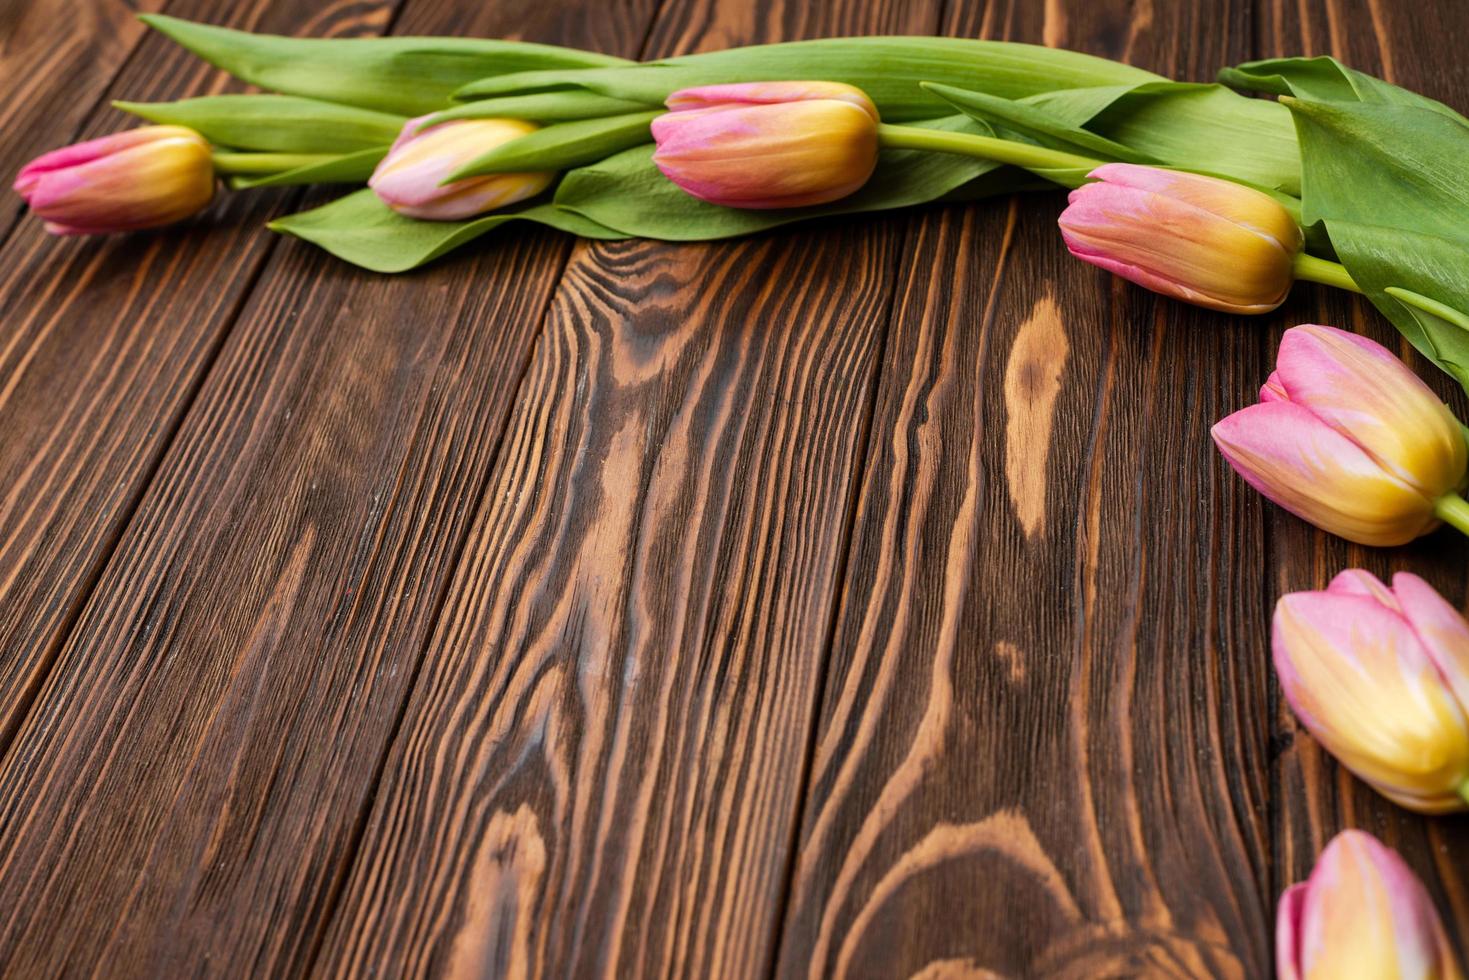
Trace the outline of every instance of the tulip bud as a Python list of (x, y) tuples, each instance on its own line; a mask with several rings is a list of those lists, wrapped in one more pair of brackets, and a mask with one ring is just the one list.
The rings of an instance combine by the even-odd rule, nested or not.
[(1367, 833), (1350, 829), (1336, 836), (1322, 853), (1309, 879), (1284, 891), (1278, 908), (1276, 937), (1277, 971), (1280, 980), (1339, 980), (1350, 977), (1408, 980), (1462, 980), (1462, 973), (1441, 920), (1425, 888), (1400, 856)]
[(1289, 329), (1282, 339), (1276, 369), (1260, 392), (1261, 403), (1231, 414), (1213, 427), (1213, 438), (1224, 456), (1246, 481), (1279, 505), (1315, 525), (1354, 542), (1379, 546), (1401, 545), (1435, 528), (1464, 485), (1467, 464), (1465, 438), (1454, 416), (1419, 378), (1382, 346), (1351, 333), (1324, 326), (1306, 325)]
[(1218, 311), (1250, 314), (1267, 312), (1282, 304), (1293, 283), (1295, 261), (1303, 246), (1302, 231), (1289, 213), (1267, 194), (1225, 180), (1143, 166), (1113, 163), (1099, 167), (1088, 175), (1096, 181), (1072, 191), (1059, 223), (1069, 251), (1077, 257), (1153, 291)]
[(152, 228), (179, 221), (205, 208), (213, 198), (216, 182), (208, 143), (195, 131), (179, 126), (148, 126), (76, 144), (44, 154), (21, 169), (13, 186), (53, 234), (99, 234)]
[(516, 119), (471, 119), (450, 121), (419, 130), (427, 116), (408, 121), (396, 141), (367, 183), (379, 198), (396, 212), (414, 218), (446, 221), (464, 219), (510, 205), (542, 192), (556, 176), (552, 173), (500, 173), (443, 183), (455, 170), (501, 145), (537, 130), (535, 124)]
[(653, 159), (664, 175), (694, 197), (724, 206), (748, 209), (792, 208), (822, 204), (846, 197), (864, 185), (876, 166), (878, 150), (878, 111), (866, 94), (848, 84), (814, 82), (765, 82), (716, 85), (673, 92), (666, 103), (672, 111), (654, 120), (651, 130), (658, 147)]
[(1276, 605), (1272, 641), (1276, 673), (1293, 712), (1320, 743), (1354, 773), (1400, 805), (1424, 813), (1464, 809), (1469, 798), (1469, 623), (1425, 582), (1409, 573), (1396, 574), (1391, 589), (1363, 570), (1349, 570), (1337, 576), (1325, 591), (1287, 594)]

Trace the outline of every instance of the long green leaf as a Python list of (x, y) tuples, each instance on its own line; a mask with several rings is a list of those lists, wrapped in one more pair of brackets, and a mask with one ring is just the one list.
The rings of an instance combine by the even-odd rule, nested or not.
[(219, 95), (159, 103), (114, 102), (115, 107), (155, 123), (184, 126), (195, 129), (216, 145), (249, 150), (301, 153), (344, 153), (392, 143), (398, 137), (407, 117), (312, 99), (278, 95)]
[(241, 79), (274, 91), (413, 116), (444, 108), (455, 90), (474, 80), (507, 72), (580, 69), (630, 64), (623, 59), (565, 48), (520, 42), (484, 39), (399, 37), (356, 39), (293, 38), (237, 31), (155, 14), (144, 14), (140, 19), (208, 62)]
[(468, 118), (513, 118), (545, 123), (571, 121), (629, 114), (662, 107), (613, 98), (581, 90), (559, 91), (485, 99), (461, 104), (433, 115), (428, 119), (429, 124)]
[(945, 102), (919, 85), (928, 80), (1011, 99), (1053, 90), (1162, 80), (1159, 76), (1127, 65), (1069, 51), (1006, 42), (930, 37), (860, 37), (784, 43), (716, 51), (619, 68), (538, 71), (488, 77), (465, 86), (455, 96), (463, 100), (579, 88), (611, 97), (647, 104), (661, 104), (672, 91), (691, 86), (743, 81), (816, 79), (843, 82), (863, 88), (876, 103), (884, 119), (893, 122), (932, 118), (950, 111)]
[(509, 222), (523, 220), (542, 224), (586, 238), (612, 239), (625, 237), (582, 216), (542, 203), (465, 221), (449, 222), (421, 221), (404, 217), (387, 208), (370, 190), (361, 190), (318, 208), (272, 221), (269, 228), (307, 240), (348, 262), (380, 273), (400, 273), (421, 266)]

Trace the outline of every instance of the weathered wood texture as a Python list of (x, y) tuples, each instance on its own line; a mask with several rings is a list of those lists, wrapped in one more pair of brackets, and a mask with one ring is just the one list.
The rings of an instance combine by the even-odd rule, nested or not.
[[(1320, 848), (1340, 829), (1361, 826), (1400, 851), (1422, 878), (1447, 916), (1461, 950), (1469, 953), (1469, 819), (1418, 817), (1391, 804), (1334, 762), (1294, 720), (1282, 698), (1274, 703), (1273, 795), (1277, 803), (1273, 830), (1277, 877), (1282, 886), (1306, 877)], [(1269, 0), (1265, 6), (1270, 27), (1261, 56), (1287, 53), (1331, 54), (1359, 68), (1462, 108), (1469, 103), (1469, 69), (1458, 54), (1459, 40), (1469, 34), (1469, 7), (1459, 4), (1402, 5), (1373, 0), (1314, 0), (1304, 3)], [(1463, 538), (1447, 529), (1403, 549), (1385, 550), (1352, 546), (1271, 509), (1268, 513), (1271, 599), (1288, 591), (1323, 588), (1335, 574), (1350, 567), (1364, 568), (1385, 579), (1397, 570), (1422, 575), (1451, 601), (1463, 606), (1469, 599)], [(1284, 327), (1303, 322), (1325, 323), (1357, 330), (1394, 349), (1445, 397), (1461, 418), (1469, 418), (1469, 403), (1460, 390), (1410, 347), (1370, 305), (1321, 288), (1300, 291), (1274, 316), (1269, 340), (1272, 352)]]
[[(452, 972), (467, 975), (760, 976), (773, 959), (811, 726), (844, 559), (850, 503), (860, 474), (872, 386), (901, 253), (903, 222), (848, 222), (741, 242), (680, 247), (643, 242), (578, 247), (551, 307), (476, 526), (379, 791), (362, 849), (320, 964), (325, 971)], [(826, 34), (931, 32), (938, 25), (938, 7), (837, 0), (770, 8), (669, 0), (650, 37), (650, 54)]]
[[(1268, 320), (1229, 318), (1162, 301), (1067, 258), (1054, 231), (1059, 194), (836, 222), (714, 245), (580, 244), (543, 232), (511, 232), (410, 277), (371, 277), (257, 227), (295, 195), (237, 197), (180, 232), (58, 243), (0, 209), (0, 917), (0, 975), (909, 976), (1269, 976), (1274, 900), (1342, 826), (1365, 826), (1401, 849), (1469, 937), (1469, 826), (1406, 815), (1355, 782), (1296, 729), (1269, 675), (1266, 624), (1279, 592), (1321, 585), (1342, 567), (1411, 568), (1464, 599), (1463, 545), (1446, 534), (1391, 554), (1345, 546), (1266, 506), (1221, 464), (1206, 438), (1213, 420), (1253, 399), (1286, 324), (1319, 319), (1395, 339), (1370, 308), (1308, 289)], [(1455, 49), (1469, 12), (1365, 0), (818, 0), (495, 0), (346, 0), (321, 6), (273, 0), (160, 0), (136, 5), (220, 23), (299, 34), (446, 33), (512, 36), (643, 56), (838, 33), (943, 33), (1063, 44), (1191, 79), (1252, 56), (1325, 50), (1464, 107), (1469, 76)], [(25, 134), (0, 148), (5, 169), (51, 144), (116, 128), (106, 97), (164, 98), (219, 89), (223, 78), (135, 28), (123, 3), (0, 4), (1, 121)]]
[[(825, 692), (780, 964), (782, 977), (964, 975), (990, 970), (1005, 976), (1264, 975), (1270, 964), (1265, 662), (1256, 645), (1264, 634), (1260, 508), (1216, 463), (1207, 427), (1258, 385), (1258, 324), (1179, 308), (1073, 262), (1057, 244), (1055, 196), (925, 217), (911, 246), (882, 374), (850, 564)], [(1248, 5), (1022, 4), (977, 21), (957, 11), (947, 29), (1067, 44), (1190, 78), (1248, 55)]]
[[(258, 976), (304, 969), (355, 844), (360, 821), (508, 413), (508, 404), (570, 243), (533, 233), (460, 264), (398, 279), (362, 275), (297, 242), (275, 249), (19, 733), (0, 773), (0, 878), (0, 960), (37, 975), (102, 968), (139, 976), (248, 970)], [(485, 7), (468, 20), (459, 5), (424, 2), (411, 5), (396, 21), (398, 30), (542, 37), (636, 54), (652, 5), (621, 7), (593, 17), (572, 3)], [(157, 316), (182, 337), (200, 329), (187, 305), (248, 284), (220, 261), (234, 250), (222, 243), (189, 252), (224, 281), (186, 275)], [(190, 364), (173, 361), (146, 406), (190, 386)], [(146, 266), (117, 255), (142, 303), (154, 301)], [(133, 345), (151, 342), (150, 317), (134, 316), (119, 333)], [(259, 250), (270, 239), (235, 215), (237, 240)], [(102, 361), (107, 369), (136, 370), (150, 362), (122, 352)], [(79, 305), (100, 299), (80, 284), (70, 294)], [(147, 240), (161, 251), (179, 246), (177, 237)], [(51, 318), (81, 331), (75, 313)]]

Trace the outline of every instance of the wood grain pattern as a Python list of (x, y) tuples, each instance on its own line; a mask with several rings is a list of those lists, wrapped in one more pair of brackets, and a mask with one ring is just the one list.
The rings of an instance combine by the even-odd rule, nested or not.
[[(549, 234), (526, 234), (421, 275), (393, 279), (360, 273), (298, 242), (275, 249), (0, 769), (0, 905), (15, 912), (0, 922), (0, 963), (37, 976), (105, 967), (123, 976), (301, 972), (310, 960), (429, 631), (508, 413), (508, 404), (570, 243)], [(414, 32), (517, 33), (635, 53), (652, 8), (625, 7), (562, 31), (573, 5), (540, 3), (535, 10), (485, 9), (469, 20), (458, 5), (427, 2), (410, 7), (395, 26)], [(178, 299), (156, 298), (158, 319), (183, 334), (211, 281), (180, 282)], [(145, 296), (148, 265), (127, 266)], [(228, 254), (217, 244), (200, 250), (200, 262)], [(113, 362), (140, 371), (147, 361), (131, 355)], [(75, 302), (97, 301), (96, 292), (77, 289)], [(265, 236), (247, 224), (236, 235)]]
[[(1261, 507), (1217, 469), (1207, 427), (1252, 385), (1260, 348), (1256, 325), (1169, 304), (1074, 262), (1061, 250), (1054, 222), (1063, 200), (1055, 195), (922, 218), (903, 261), (898, 311), (883, 367), (846, 585), (825, 692), (778, 970), (780, 977), (953, 976), (1266, 976), (1270, 968), (1265, 663), (1232, 654), (1263, 631)], [(949, 21), (947, 30), (1067, 44), (1190, 78), (1248, 54), (1245, 5), (994, 4)]]
[[(1281, 697), (1274, 703), (1274, 848), (1280, 888), (1307, 877), (1321, 848), (1341, 829), (1360, 826), (1400, 851), (1428, 886), (1465, 955), (1469, 953), (1469, 822), (1461, 817), (1422, 818), (1396, 807), (1335, 763), (1296, 721)], [(1264, 55), (1285, 53), (1332, 54), (1354, 66), (1464, 109), (1469, 91), (1469, 72), (1454, 51), (1457, 39), (1469, 31), (1469, 10), (1459, 5), (1431, 5), (1413, 9), (1376, 0), (1312, 0), (1303, 3), (1261, 0), (1270, 32)], [(1350, 545), (1272, 508), (1268, 526), (1271, 559), (1270, 600), (1290, 591), (1322, 588), (1341, 570), (1360, 566), (1385, 579), (1398, 570), (1422, 575), (1456, 605), (1469, 603), (1465, 540), (1453, 531), (1441, 531), (1406, 548), (1383, 550)], [(1272, 360), (1283, 329), (1302, 322), (1326, 323), (1366, 334), (1402, 355), (1450, 404), (1461, 418), (1469, 418), (1469, 403), (1449, 379), (1414, 351), (1369, 304), (1320, 287), (1300, 291), (1272, 318), (1267, 365)]]
[[(167, 446), (273, 244), (259, 226), (289, 198), (279, 193), (230, 197), (181, 230), (104, 238), (59, 240), (45, 234), (37, 221), (26, 220), (0, 251), (0, 432), (0, 612), (0, 751), (5, 747)], [(387, 3), (346, 0), (309, 9), (281, 0), (235, 3), (228, 0), (201, 0), (171, 9), (199, 19), (278, 32), (349, 36), (381, 30), (391, 9)], [(162, 38), (151, 35), (111, 89), (141, 100), (161, 100), (222, 89), (223, 76)], [(82, 135), (94, 136), (129, 125), (120, 112), (95, 106)]]
[[(1272, 318), (1235, 319), (1160, 300), (1066, 257), (1054, 228), (1060, 194), (836, 221), (718, 245), (584, 244), (538, 230), (507, 233), (410, 277), (372, 277), (258, 227), (294, 196), (235, 197), (181, 231), (58, 243), (0, 210), (0, 915), (0, 975), (1032, 977), (1269, 976), (1275, 898), (1342, 826), (1363, 826), (1404, 851), (1458, 932), (1469, 938), (1469, 821), (1417, 818), (1386, 803), (1333, 764), (1279, 704), (1265, 646), (1273, 600), (1352, 566), (1423, 573), (1455, 601), (1469, 602), (1462, 541), (1444, 534), (1389, 553), (1343, 545), (1268, 507), (1220, 462), (1206, 437), (1213, 420), (1253, 399), (1285, 326), (1305, 319), (1352, 326), (1409, 353), (1368, 306), (1307, 288)], [(758, 0), (335, 0), (140, 0), (141, 8), (290, 34), (500, 34), (637, 56), (837, 33), (944, 33), (1065, 44), (1190, 79), (1253, 56), (1324, 50), (1464, 108), (1469, 72), (1456, 50), (1469, 10), (1374, 0)], [(0, 3), (0, 88), (8, 167), (40, 146), (118, 127), (105, 97), (169, 98), (230, 83), (137, 28), (118, 0)]]
[[(871, 393), (906, 221), (846, 222), (724, 245), (670, 246), (647, 242), (579, 247), (553, 303), (485, 502), (392, 756), (321, 962), (323, 972), (521, 976), (757, 976), (768, 971), (773, 955), (812, 720), (836, 596)], [(652, 34), (653, 53), (817, 34), (932, 31), (938, 10), (839, 1), (772, 6), (756, 21), (739, 5), (699, 2), (666, 4)], [(535, 923), (524, 944), (510, 938)]]

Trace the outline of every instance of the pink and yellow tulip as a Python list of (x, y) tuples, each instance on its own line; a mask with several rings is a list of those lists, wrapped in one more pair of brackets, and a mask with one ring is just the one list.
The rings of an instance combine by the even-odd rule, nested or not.
[(1321, 528), (1358, 543), (1380, 546), (1400, 545), (1434, 529), (1443, 516), (1462, 524), (1460, 489), (1464, 487), (1467, 466), (1465, 437), (1453, 415), (1423, 382), (1385, 348), (1365, 338), (1330, 327), (1306, 324), (1287, 331), (1281, 343), (1276, 369), (1260, 392), (1261, 402), (1230, 415), (1213, 427), (1213, 438), (1226, 459), (1245, 480), (1276, 503)]
[(1339, 574), (1325, 591), (1290, 593), (1279, 600), (1274, 617), (1272, 643), (1276, 672), (1292, 710), (1314, 737), (1349, 769), (1398, 804), (1418, 812), (1433, 813), (1464, 809), (1469, 798), (1469, 622), (1422, 580), (1408, 573), (1395, 574), (1391, 589), (1365, 571), (1351, 570)]
[(791, 208), (823, 204), (846, 197), (864, 185), (876, 166), (878, 150), (878, 111), (864, 92), (847, 84), (814, 82), (765, 82), (719, 85), (675, 91), (666, 102), (671, 111), (651, 123), (657, 148), (653, 161), (668, 178), (694, 197), (724, 206), (748, 209)]
[(1441, 920), (1425, 888), (1400, 856), (1367, 833), (1350, 829), (1336, 836), (1323, 852), (1308, 880), (1286, 889), (1278, 907), (1276, 939), (1277, 971), (1280, 980), (1342, 980), (1346, 978), (1395, 978), (1399, 980), (1462, 980), (1463, 975)]
[(22, 168), (13, 185), (50, 233), (66, 235), (123, 232), (157, 227), (179, 221), (205, 208), (213, 198), (216, 182), (209, 144), (195, 131), (179, 126), (148, 126), (76, 144), (44, 154)]
[(533, 123), (511, 119), (465, 119), (422, 128), (428, 116), (410, 120), (369, 181), (369, 186), (386, 205), (402, 215), (420, 219), (445, 221), (465, 219), (517, 203), (544, 191), (554, 178), (554, 173), (498, 173), (443, 183), (452, 173), (481, 155), (538, 129)]
[(1114, 163), (1099, 167), (1089, 175), (1095, 180), (1073, 191), (1058, 223), (1071, 254), (1153, 291), (1216, 310), (1250, 315), (1275, 309), (1285, 299), (1295, 279), (1295, 261), (1302, 248), (1302, 234), (1295, 220), (1281, 205), (1264, 193), (1221, 179), (1137, 165)]

